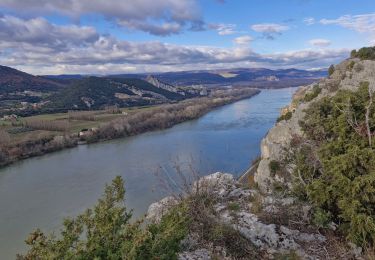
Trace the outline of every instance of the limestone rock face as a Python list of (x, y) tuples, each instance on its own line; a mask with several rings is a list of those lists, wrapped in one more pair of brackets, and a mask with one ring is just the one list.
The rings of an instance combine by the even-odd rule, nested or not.
[(168, 213), (169, 209), (174, 206), (178, 203), (178, 200), (171, 196), (167, 197), (166, 197), (161, 200), (150, 205), (148, 209), (146, 217), (149, 221), (157, 223), (160, 222), (161, 218), (167, 213)]
[[(312, 243), (317, 247), (324, 248), (328, 242), (324, 236), (315, 232), (303, 232), (286, 226), (281, 224), (271, 223), (266, 223), (262, 220), (252, 211), (252, 207), (254, 198), (261, 195), (259, 191), (242, 187), (238, 181), (230, 174), (217, 172), (213, 174), (203, 177), (194, 184), (200, 187), (205, 187), (212, 196), (215, 196), (217, 203), (214, 207), (214, 215), (218, 221), (232, 227), (237, 230), (252, 244), (259, 250), (263, 252), (267, 255), (267, 259), (272, 259), (273, 254), (281, 254), (293, 251), (297, 253), (302, 259), (318, 259), (313, 253), (306, 249)], [(199, 244), (197, 237), (200, 234), (192, 233), (187, 238), (182, 241), (181, 245), (184, 251), (179, 254), (178, 259), (182, 260), (215, 259), (231, 259), (226, 253), (224, 248), (213, 247), (208, 244), (204, 245)], [(280, 212), (283, 208), (292, 206), (296, 201), (292, 198), (277, 198), (272, 195), (265, 196), (267, 197), (262, 197), (261, 202), (264, 214), (271, 216)], [(172, 197), (167, 197), (159, 202), (151, 205), (148, 212), (149, 217), (160, 221), (161, 216), (167, 212), (171, 204), (177, 203)], [(229, 206), (235, 203), (238, 205), (238, 209), (234, 210)], [(298, 206), (303, 213), (303, 207)]]
[[(280, 181), (290, 187), (290, 183), (286, 183), (285, 179), (276, 179), (280, 176), (272, 176), (269, 167), (270, 161), (280, 161), (284, 159), (285, 154), (290, 148), (290, 142), (294, 137), (303, 136), (303, 133), (299, 124), (300, 121), (303, 121), (305, 114), (304, 110), (309, 107), (314, 100), (309, 102), (299, 102), (306, 92), (311, 91), (314, 86), (318, 85), (322, 90), (316, 99), (326, 96), (334, 95), (340, 89), (344, 89), (356, 91), (362, 82), (369, 82), (369, 88), (375, 91), (375, 61), (366, 60), (362, 61), (358, 59), (348, 59), (335, 66), (335, 71), (331, 76), (316, 83), (303, 87), (296, 91), (290, 106), (287, 107), (293, 114), (291, 119), (286, 121), (284, 120), (276, 124), (268, 133), (261, 143), (261, 159), (254, 177), (255, 181), (263, 192), (270, 192), (275, 181)], [(294, 168), (290, 165), (289, 170)]]
[(169, 84), (162, 82), (155, 77), (150, 75), (146, 78), (146, 81), (155, 86), (159, 88), (167, 90), (173, 92), (177, 93), (178, 92), (177, 88)]
[(293, 114), (292, 118), (287, 121), (282, 121), (278, 123), (272, 128), (270, 130), (266, 136), (261, 142), (261, 160), (259, 163), (258, 168), (254, 176), (254, 180), (258, 183), (260, 189), (264, 192), (270, 192), (274, 178), (271, 174), (269, 167), (270, 161), (279, 161), (283, 159), (290, 146), (290, 143), (293, 137), (296, 136), (302, 135), (301, 129), (299, 125), (299, 121), (303, 119), (304, 116), (303, 107), (298, 107)]
[(230, 191), (234, 189), (235, 181), (233, 175), (226, 173), (217, 172), (203, 177), (193, 184), (193, 192), (197, 192), (200, 190), (198, 189), (203, 189), (208, 192), (213, 193), (221, 197), (227, 196)]

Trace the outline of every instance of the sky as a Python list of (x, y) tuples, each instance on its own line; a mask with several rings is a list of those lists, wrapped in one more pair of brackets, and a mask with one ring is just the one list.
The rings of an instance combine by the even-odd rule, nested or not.
[(288, 68), (311, 69), (325, 68), (347, 57), (352, 49), (375, 45), (375, 0), (170, 0), (0, 0), (0, 64), (16, 68), (35, 75), (52, 74), (97, 74), (144, 73), (173, 71), (242, 68), (268, 68), (275, 69)]

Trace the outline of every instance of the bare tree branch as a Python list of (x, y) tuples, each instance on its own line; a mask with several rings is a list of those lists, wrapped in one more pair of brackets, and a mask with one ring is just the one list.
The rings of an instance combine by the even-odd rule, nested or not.
[(369, 145), (370, 148), (372, 148), (372, 135), (369, 122), (370, 120), (370, 113), (371, 107), (373, 103), (373, 97), (372, 92), (370, 88), (371, 87), (368, 87), (369, 99), (369, 103), (366, 107), (366, 111), (365, 118), (366, 128)]

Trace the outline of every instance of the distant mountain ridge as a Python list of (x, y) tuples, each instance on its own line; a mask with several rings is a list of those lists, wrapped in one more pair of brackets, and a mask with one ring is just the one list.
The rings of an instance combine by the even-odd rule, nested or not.
[(261, 88), (280, 88), (308, 84), (327, 75), (326, 71), (310, 71), (294, 69), (285, 69), (275, 70), (260, 68), (248, 68), (213, 70), (197, 71), (169, 72), (150, 75), (146, 74), (122, 74), (106, 76), (92, 76), (76, 74), (72, 75), (58, 75), (36, 76), (5, 66), (0, 66), (0, 116), (13, 113), (24, 115), (46, 112), (66, 111), (72, 109), (100, 109), (107, 106), (117, 105), (123, 107), (158, 104), (168, 102), (174, 102), (188, 98), (208, 95), (207, 87), (239, 86), (243, 85)]
[[(327, 69), (315, 70), (303, 70), (291, 68), (289, 69), (281, 69), (275, 70), (263, 68), (237, 68), (236, 69), (202, 70), (158, 73), (152, 73), (153, 77), (157, 78), (161, 82), (168, 85), (179, 86), (204, 85), (207, 86), (232, 85), (252, 85), (258, 87), (273, 87), (275, 88), (291, 86), (298, 86), (310, 83), (316, 80), (327, 76)], [(141, 73), (139, 74), (115, 74), (106, 76), (106, 77), (117, 78), (137, 78), (147, 80), (149, 73)], [(60, 75), (55, 76), (45, 76), (48, 77), (61, 78), (68, 79), (69, 75)], [(77, 77), (77, 75), (72, 75), (72, 78)]]
[(218, 70), (206, 71), (174, 72), (164, 73), (157, 75), (159, 79), (173, 85), (192, 85), (197, 84), (220, 85), (226, 84), (231, 85), (251, 85), (259, 87), (280, 87), (282, 84), (285, 88), (289, 83), (292, 86), (299, 85), (319, 79), (327, 76), (326, 70), (311, 71), (294, 69), (285, 69), (275, 70), (260, 68), (241, 68), (239, 69)]

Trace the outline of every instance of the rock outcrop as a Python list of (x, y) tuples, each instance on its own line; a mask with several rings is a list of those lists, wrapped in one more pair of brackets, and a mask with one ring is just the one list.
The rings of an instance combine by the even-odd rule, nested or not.
[[(215, 197), (217, 202), (214, 206), (214, 214), (218, 221), (230, 226), (244, 237), (262, 253), (262, 259), (272, 259), (276, 255), (281, 255), (293, 252), (303, 259), (321, 259), (325, 255), (331, 241), (317, 231), (306, 230), (302, 231), (297, 228), (288, 227), (285, 223), (271, 223), (269, 219), (276, 219), (278, 214), (282, 211), (293, 209), (297, 217), (303, 220), (302, 216), (308, 214), (309, 207), (298, 205), (296, 207), (294, 198), (278, 198), (272, 195), (263, 195), (258, 190), (243, 187), (232, 175), (218, 172), (204, 177), (199, 180), (199, 187), (204, 187), (211, 195)], [(220, 259), (233, 259), (225, 254), (225, 248), (217, 248), (205, 247), (198, 243), (194, 238), (198, 234), (189, 234), (189, 237), (183, 241), (183, 248), (187, 249), (179, 254), (179, 260), (212, 259), (216, 259), (214, 256)], [(159, 221), (169, 208), (176, 203), (175, 199), (168, 197), (151, 205), (148, 212), (148, 218), (153, 221)], [(255, 205), (262, 208), (262, 215), (258, 216), (259, 212), (254, 210)], [(233, 209), (233, 203), (239, 206)], [(197, 188), (197, 183), (192, 186)]]
[(159, 80), (156, 76), (149, 75), (146, 79), (147, 82), (153, 85), (158, 88), (162, 89), (179, 94), (183, 96), (207, 96), (208, 94), (207, 90), (205, 87), (201, 86), (196, 86), (182, 87), (174, 86), (172, 85)]
[[(362, 82), (369, 82), (370, 89), (375, 90), (375, 61), (354, 59), (348, 59), (335, 66), (335, 71), (331, 76), (316, 83), (300, 88), (294, 96), (290, 106), (285, 109), (293, 113), (289, 120), (283, 120), (279, 122), (272, 128), (261, 142), (261, 159), (259, 163), (258, 168), (254, 176), (255, 181), (263, 192), (271, 192), (275, 181), (283, 183), (287, 186), (291, 185), (284, 176), (273, 176), (270, 171), (270, 162), (283, 160), (285, 154), (290, 148), (290, 143), (293, 138), (304, 135), (298, 122), (303, 121), (305, 113), (304, 110), (310, 105), (312, 101), (308, 102), (300, 102), (304, 95), (312, 91), (315, 85), (321, 89), (321, 92), (314, 101), (325, 96), (333, 95), (340, 89), (357, 90)], [(290, 164), (289, 171), (293, 171), (293, 166)]]
[[(294, 96), (290, 106), (284, 109), (283, 113), (291, 112), (291, 117), (286, 120), (281, 120), (270, 130), (261, 143), (261, 159), (255, 167), (256, 171), (254, 175), (255, 185), (251, 187), (246, 187), (229, 174), (223, 173), (215, 173), (200, 179), (197, 186), (206, 188), (212, 196), (216, 198), (214, 207), (214, 217), (221, 223), (228, 225), (238, 232), (259, 251), (259, 259), (272, 259), (276, 256), (285, 255), (291, 252), (299, 258), (304, 259), (361, 259), (361, 249), (349, 244), (343, 240), (329, 233), (321, 234), (316, 227), (311, 226), (311, 205), (275, 191), (274, 187), (275, 183), (281, 183), (287, 187), (291, 187), (290, 176), (293, 170), (293, 165), (288, 165), (286, 174), (282, 176), (271, 172), (270, 162), (274, 161), (278, 162), (283, 160), (290, 149), (293, 139), (304, 135), (299, 122), (304, 119), (306, 109), (312, 104), (311, 100), (306, 100), (306, 94), (312, 93), (318, 86), (319, 91), (314, 98), (314, 100), (333, 95), (340, 89), (356, 90), (362, 82), (368, 81), (370, 89), (375, 90), (375, 61), (361, 61), (357, 59), (349, 59), (336, 66), (333, 74), (329, 77), (309, 86), (301, 87)], [(179, 259), (218, 259), (233, 259), (225, 253), (225, 248), (214, 248), (194, 243), (195, 239), (186, 239), (183, 244), (186, 250), (179, 255)], [(150, 209), (152, 218), (159, 219), (165, 200), (153, 205)], [(189, 234), (190, 238), (198, 234)], [(333, 224), (330, 229), (336, 229)]]

